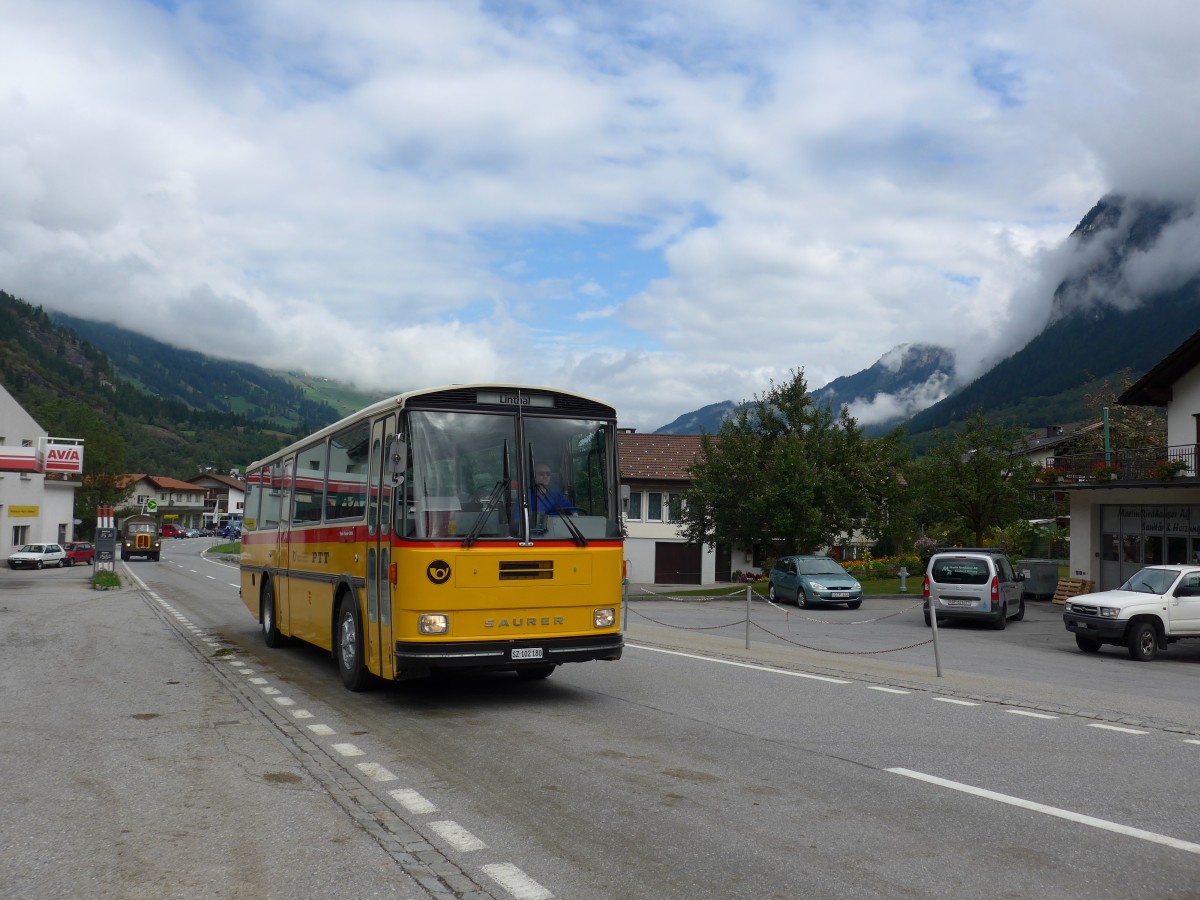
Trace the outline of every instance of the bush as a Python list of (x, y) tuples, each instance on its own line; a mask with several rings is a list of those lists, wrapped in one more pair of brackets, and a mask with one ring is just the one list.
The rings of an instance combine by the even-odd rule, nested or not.
[(103, 570), (96, 572), (92, 577), (91, 582), (94, 587), (121, 587), (121, 582), (120, 577), (114, 572)]

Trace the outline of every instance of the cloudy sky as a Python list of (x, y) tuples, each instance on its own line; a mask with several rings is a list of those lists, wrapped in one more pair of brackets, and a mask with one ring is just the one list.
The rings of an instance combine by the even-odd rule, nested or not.
[(929, 341), (953, 348), (966, 375), (1018, 347), (1046, 322), (1046, 261), (1096, 200), (1110, 190), (1192, 199), (1199, 193), (1200, 14), (1191, 0), (854, 0), (462, 1), (446, 0), (0, 0), (0, 289), (50, 309), (114, 322), (193, 350), (344, 379), (380, 392), (490, 379), (556, 385), (616, 404), (623, 424), (649, 431), (700, 405), (748, 398), (803, 366), (811, 388), (867, 367), (900, 343)]

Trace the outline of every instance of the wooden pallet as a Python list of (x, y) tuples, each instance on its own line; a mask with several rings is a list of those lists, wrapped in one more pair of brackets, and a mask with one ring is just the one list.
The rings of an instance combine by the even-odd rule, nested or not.
[(1091, 593), (1094, 586), (1093, 581), (1086, 579), (1059, 579), (1053, 598), (1053, 603), (1063, 605), (1070, 598), (1083, 594)]

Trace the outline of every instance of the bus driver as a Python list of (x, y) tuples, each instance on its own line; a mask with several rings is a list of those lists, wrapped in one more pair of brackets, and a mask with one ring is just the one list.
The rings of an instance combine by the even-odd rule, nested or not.
[(538, 516), (545, 514), (557, 515), (570, 514), (573, 510), (572, 504), (562, 492), (550, 484), (551, 470), (547, 464), (538, 462), (535, 466), (534, 475), (534, 484), (530, 492), (530, 506), (533, 513)]

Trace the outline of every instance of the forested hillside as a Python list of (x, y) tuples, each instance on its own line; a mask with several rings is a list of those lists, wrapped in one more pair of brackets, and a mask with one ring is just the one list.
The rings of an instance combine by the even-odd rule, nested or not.
[[(54, 316), (6, 293), (0, 291), (0, 383), (54, 436), (85, 438), (85, 474), (142, 472), (188, 479), (207, 466), (228, 472), (264, 455), (297, 436), (337, 420), (348, 411), (309, 397), (301, 383), (243, 364), (225, 362), (173, 348), (113, 326)], [(81, 332), (97, 335), (96, 342), (85, 338)]]

